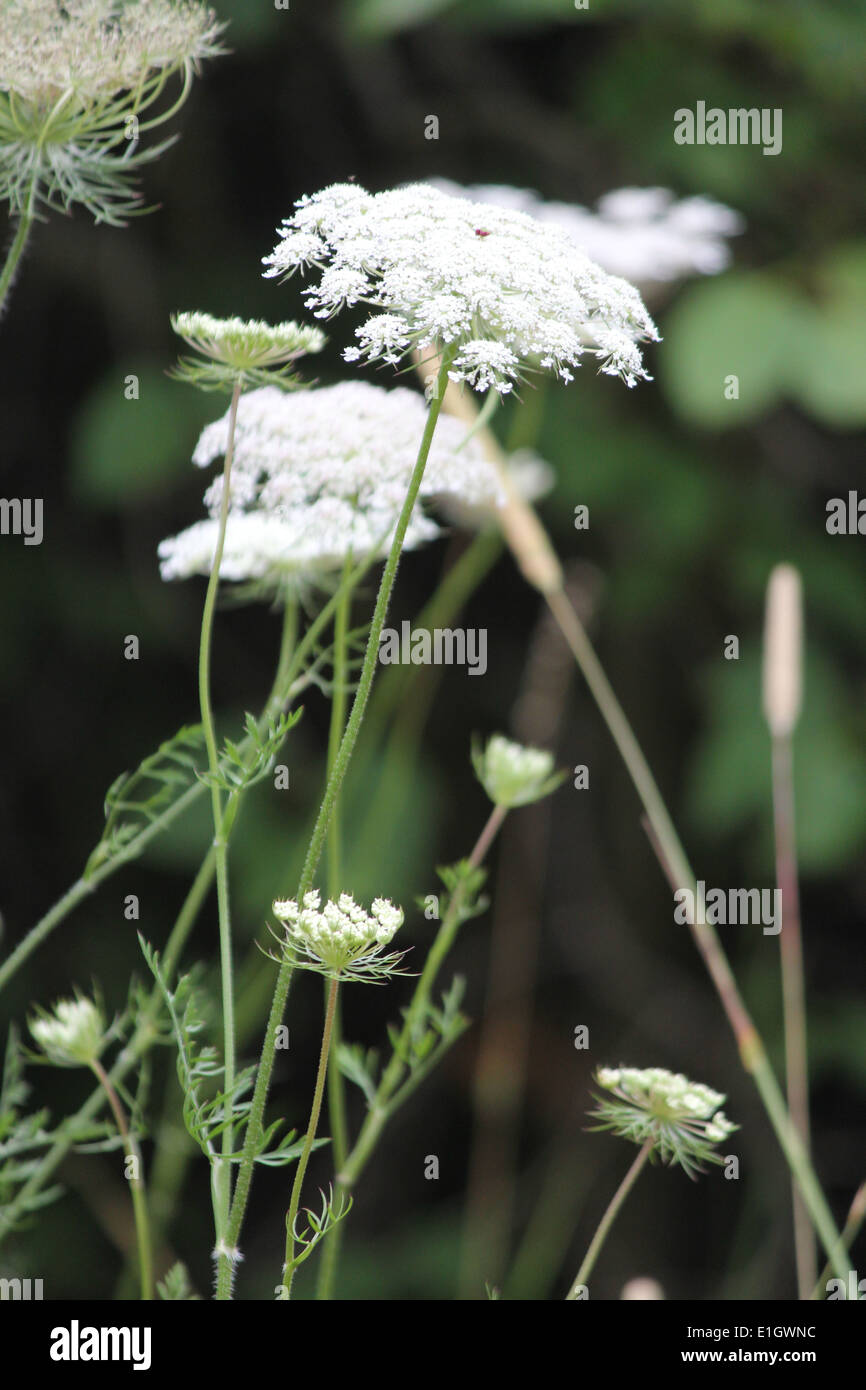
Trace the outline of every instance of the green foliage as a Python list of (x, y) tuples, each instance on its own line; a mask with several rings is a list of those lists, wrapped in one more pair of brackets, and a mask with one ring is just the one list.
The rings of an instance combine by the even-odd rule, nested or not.
[(278, 752), (287, 734), (301, 718), (302, 708), (282, 715), (261, 730), (255, 717), (247, 712), (244, 726), (247, 733), (247, 748), (227, 738), (224, 743), (217, 777), (206, 771), (197, 774), (202, 782), (210, 786), (215, 785), (227, 793), (238, 794), (259, 782), (271, 772)]
[[(120, 373), (113, 371), (91, 390), (79, 412), (72, 436), (71, 483), (78, 500), (100, 507), (127, 507), (162, 495), (184, 472), (184, 460), (190, 456), (197, 437), (214, 409), (205, 396), (179, 390), (165, 375), (163, 358), (156, 361), (135, 359)], [(126, 398), (126, 389), (138, 391), (136, 398)], [(133, 375), (138, 379), (135, 387), (126, 379)]]
[(108, 860), (127, 848), (148, 827), (153, 825), (193, 785), (200, 774), (198, 765), (204, 744), (202, 725), (183, 726), (175, 735), (142, 761), (134, 772), (121, 774), (107, 791), (104, 808), (106, 822), (101, 839), (88, 860), (83, 876), (86, 880)]
[[(730, 274), (688, 288), (666, 321), (661, 380), (672, 406), (687, 422), (711, 428), (738, 428), (759, 418), (789, 398), (831, 427), (850, 428), (866, 424), (866, 336), (862, 328), (866, 311), (866, 243), (836, 248), (810, 272), (808, 293), (777, 273)], [(739, 378), (739, 399), (725, 399), (725, 378), (732, 373)]]
[[(160, 970), (159, 955), (139, 934), (141, 947), (167, 1007), (177, 1048), (177, 1073), (183, 1095), (183, 1119), (188, 1132), (212, 1165), (223, 1161), (240, 1162), (244, 1136), (251, 1106), (248, 1097), (252, 1091), (255, 1067), (248, 1067), (239, 1072), (230, 1091), (220, 1089), (225, 1070), (216, 1048), (200, 1039), (206, 1028), (203, 994), (189, 973), (181, 978), (174, 993), (170, 990)], [(256, 1162), (275, 1167), (294, 1161), (301, 1153), (303, 1143), (294, 1143), (297, 1131), (290, 1131), (276, 1143), (276, 1137), (284, 1122), (278, 1119), (264, 1130), (255, 1155)], [(217, 1142), (227, 1128), (232, 1133), (231, 1154), (225, 1159)]]
[[(757, 653), (749, 650), (736, 661), (713, 663), (704, 686), (708, 710), (706, 726), (699, 738), (686, 789), (687, 816), (714, 843), (734, 833), (749, 833), (754, 868), (763, 863), (766, 872), (772, 872), (773, 857), (769, 736), (761, 711), (761, 678)], [(799, 860), (804, 874), (836, 871), (866, 841), (866, 803), (862, 791), (866, 780), (866, 757), (837, 675), (815, 652), (807, 659), (803, 710), (794, 741), (795, 796)]]
[(200, 1296), (193, 1291), (187, 1268), (182, 1262), (178, 1261), (170, 1269), (163, 1280), (157, 1282), (157, 1289), (160, 1299), (170, 1301), (178, 1300), (187, 1301), (200, 1301)]

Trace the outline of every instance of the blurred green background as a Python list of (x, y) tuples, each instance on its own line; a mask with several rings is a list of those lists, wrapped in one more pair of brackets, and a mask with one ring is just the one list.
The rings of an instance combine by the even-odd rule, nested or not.
[[(260, 263), (297, 196), (351, 177), (372, 190), (433, 176), (534, 188), (547, 198), (589, 204), (614, 187), (659, 185), (721, 199), (746, 219), (728, 273), (685, 284), (652, 304), (664, 341), (646, 354), (655, 380), (632, 391), (585, 368), (570, 387), (548, 385), (499, 414), (502, 440), (534, 447), (556, 468), (556, 489), (542, 504), (607, 669), (662, 786), (698, 875), (713, 886), (773, 883), (769, 742), (760, 712), (760, 650), (765, 582), (774, 563), (792, 561), (803, 573), (808, 641), (805, 707), (795, 746), (817, 1167), (840, 1222), (862, 1174), (866, 1135), (866, 872), (866, 586), (862, 537), (826, 535), (825, 503), (860, 486), (866, 406), (866, 187), (862, 175), (866, 16), (861, 0), (680, 0), (471, 0), (358, 0), (340, 5), (219, 0), (231, 54), (210, 64), (177, 122), (181, 139), (144, 177), (154, 213), (119, 231), (59, 217), (38, 228), (0, 331), (0, 491), (45, 498), (44, 544), (0, 543), (0, 672), (5, 734), (0, 802), (3, 944), (10, 948), (78, 875), (100, 832), (104, 789), (196, 713), (195, 660), (204, 584), (162, 585), (155, 546), (200, 515), (204, 477), (188, 463), (198, 431), (222, 406), (165, 378), (177, 352), (168, 314), (186, 308), (276, 320), (303, 312), (297, 286), (263, 281)], [(465, 929), (452, 965), (467, 977), (467, 1012), (484, 1016), (491, 930), (506, 944), (487, 1117), (480, 1129), (471, 1098), (480, 1029), (473, 1027), (387, 1133), (346, 1230), (339, 1296), (375, 1299), (483, 1297), (485, 1277), (515, 1297), (561, 1297), (630, 1155), (621, 1141), (585, 1133), (594, 1065), (666, 1065), (727, 1092), (741, 1160), (740, 1181), (649, 1171), (617, 1224), (593, 1280), (593, 1297), (616, 1298), (628, 1277), (653, 1275), (671, 1298), (790, 1298), (794, 1293), (787, 1172), (687, 933), (673, 928), (669, 894), (639, 824), (639, 805), (593, 704), (506, 555), (469, 602), (462, 622), (489, 630), (488, 678), (440, 669), (419, 761), (403, 760), (389, 815), (373, 802), (382, 745), (369, 735), (348, 788), (346, 888), (402, 900), (436, 891), (435, 866), (469, 852), (487, 811), (467, 758), (471, 734), (504, 729), (552, 741), (562, 767), (590, 766), (590, 790), (561, 789), (550, 804), (515, 814), (493, 870), (494, 909)], [(122, 1006), (130, 971), (145, 972), (123, 897), (138, 894), (144, 935), (161, 946), (209, 838), (204, 806), (75, 913), (30, 962), (2, 1001), (2, 1022), (96, 977), (112, 1009)], [(61, 1171), (67, 1195), (0, 1251), (0, 1274), (45, 1277), (47, 1297), (109, 1298), (120, 1288), (129, 1214), (118, 1160), (77, 1155)], [(294, 889), (305, 829), (320, 793), (328, 708), (315, 692), (288, 748), (291, 796), (259, 786), (244, 809), (234, 856), (233, 895), (241, 958), (262, 929), (269, 900)], [(225, 607), (215, 637), (215, 703), (226, 733), (263, 700), (275, 661), (279, 621), (262, 607)], [(783, 108), (784, 151), (674, 144), (673, 111), (696, 104)], [(304, 1126), (317, 1052), (322, 992), (310, 976), (293, 986), (290, 1051), (278, 1064), (272, 1111)], [(273, 1297), (288, 1176), (270, 1171), (256, 1177), (241, 1295)], [(780, 1066), (778, 944), (755, 929), (725, 928), (724, 941)], [(198, 1159), (186, 1168), (167, 1239), (205, 1297), (210, 1287), (207, 1175)], [(466, 541), (458, 536), (403, 561), (392, 614), (414, 617)], [(402, 1003), (400, 984), (348, 994), (347, 1036), (376, 1046)], [(36, 1073), (33, 1098), (62, 1114), (88, 1092), (85, 1076)], [(179, 1119), (172, 1057), (161, 1051), (153, 1072), (153, 1131)], [(338, 318), (315, 374), (338, 381), (352, 321)], [(188, 958), (216, 962), (216, 908), (203, 911)], [(475, 1215), (476, 1249), (461, 1253), (470, 1167)], [(253, 1026), (271, 983), (254, 951)], [(416, 912), (409, 928), (420, 955), (430, 928)], [(590, 531), (573, 530), (574, 506), (589, 505)], [(140, 660), (123, 660), (123, 638), (139, 635)], [(740, 400), (725, 401), (721, 382), (738, 374)], [(726, 635), (739, 635), (740, 660), (722, 658)], [(127, 374), (140, 377), (140, 401), (123, 399)], [(439, 1155), (440, 1181), (424, 1180), (426, 1155)], [(428, 114), (439, 115), (439, 140), (423, 138)], [(572, 1045), (579, 1024), (589, 1027), (589, 1051)], [(309, 1188), (331, 1176), (321, 1154)]]

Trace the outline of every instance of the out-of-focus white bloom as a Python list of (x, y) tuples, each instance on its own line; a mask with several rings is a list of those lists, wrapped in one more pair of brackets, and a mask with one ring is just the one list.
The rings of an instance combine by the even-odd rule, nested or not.
[[(341, 570), (349, 554), (359, 561), (372, 553), (384, 558), (390, 548), (397, 519), (393, 510), (359, 510), (344, 499), (327, 497), (271, 515), (265, 511), (231, 512), (227, 520), (220, 576), (227, 581), (263, 581), (268, 588), (280, 589), (295, 582), (304, 585), (326, 580)], [(159, 545), (162, 579), (172, 580), (210, 574), (217, 543), (219, 524), (213, 517), (197, 523)], [(437, 538), (441, 531), (435, 523), (415, 511), (408, 527), (403, 548), (412, 549)]]
[(302, 907), (295, 900), (278, 900), (273, 903), (274, 914), (285, 926), (284, 953), (288, 953), (293, 963), (337, 979), (375, 980), (393, 973), (402, 953), (382, 956), (382, 948), (389, 943), (405, 919), (403, 911), (386, 899), (374, 899), (369, 914), (356, 903), (351, 895), (342, 893), (337, 901), (328, 901), (321, 910), (318, 890), (306, 893)]
[[(287, 395), (276, 387), (262, 387), (239, 398), (231, 480), (231, 496), (221, 573), (224, 579), (315, 582), (341, 569), (348, 556), (387, 555), (406, 494), (427, 415), (421, 395), (406, 388), (386, 389), (357, 381)], [(458, 506), (490, 509), (504, 500), (497, 474), (477, 438), (468, 439), (464, 423), (443, 415), (435, 433), (416, 508), (411, 515), (403, 547), (412, 549), (438, 537), (441, 528), (424, 513), (421, 503), (442, 499), (450, 516)], [(211, 572), (224, 484), (220, 475), (204, 496), (211, 517), (160, 543), (161, 573), (166, 580)], [(222, 456), (228, 443), (229, 413), (204, 429), (192, 458), (202, 468)]]
[(692, 1177), (704, 1162), (723, 1163), (725, 1159), (714, 1150), (715, 1145), (726, 1141), (738, 1128), (720, 1111), (726, 1097), (709, 1087), (662, 1068), (598, 1067), (595, 1080), (614, 1098), (603, 1097), (592, 1114), (602, 1122), (597, 1128), (610, 1130), (640, 1146), (652, 1140), (652, 1151), (669, 1165), (679, 1164)]
[(551, 792), (562, 780), (559, 774), (554, 773), (554, 758), (549, 752), (519, 744), (499, 734), (492, 735), (483, 749), (478, 743), (473, 748), (472, 757), (476, 774), (494, 805), (512, 808), (538, 800)]
[(603, 271), (558, 228), (542, 224), (521, 212), (456, 198), (426, 183), (372, 195), (355, 184), (336, 185), (298, 201), (294, 215), (283, 222), (277, 247), (265, 261), (268, 276), (282, 276), (315, 265), (321, 278), (303, 292), (316, 317), (328, 317), (347, 306), (365, 303), (379, 310), (356, 330), (357, 346), (344, 350), (347, 362), (362, 359), (398, 364), (410, 349), (452, 347), (456, 352), (449, 375), (480, 390), (494, 389), (504, 395), (527, 370), (551, 371), (567, 382), (585, 352), (598, 357), (603, 373), (621, 376), (630, 387), (646, 374), (638, 342), (660, 336), (634, 286)]
[(78, 996), (74, 999), (59, 1000), (50, 1012), (40, 1011), (29, 1023), (30, 1032), (49, 1060), (58, 1066), (71, 1066), (88, 1065), (99, 1057), (106, 1040), (106, 1023), (100, 1010), (90, 998)]
[(594, 212), (582, 206), (543, 200), (534, 191), (498, 185), (461, 186), (448, 180), (435, 179), (430, 184), (448, 194), (525, 213), (544, 224), (558, 227), (601, 268), (645, 288), (694, 275), (718, 273), (730, 264), (730, 251), (726, 239), (743, 231), (743, 218), (729, 207), (701, 195), (678, 200), (667, 188), (623, 188), (602, 196)]
[(4, 0), (0, 12), (0, 88), (26, 100), (52, 105), (68, 90), (80, 101), (92, 100), (124, 90), (133, 91), (142, 84), (150, 71), (183, 67), (219, 52), (217, 41), (221, 28), (213, 12), (199, 3), (176, 3), (172, 0), (61, 0)]
[[(66, 208), (79, 201), (98, 219), (120, 224), (122, 217), (138, 209), (136, 196), (130, 192), (130, 176), (144, 161), (156, 157), (166, 145), (138, 151), (139, 127), (147, 130), (170, 118), (184, 99), (201, 60), (222, 53), (218, 40), (223, 28), (209, 8), (189, 0), (2, 0), (0, 7), (0, 194), (17, 214), (38, 203)], [(145, 114), (161, 97), (171, 75), (182, 74), (183, 87), (179, 99), (145, 118)]]

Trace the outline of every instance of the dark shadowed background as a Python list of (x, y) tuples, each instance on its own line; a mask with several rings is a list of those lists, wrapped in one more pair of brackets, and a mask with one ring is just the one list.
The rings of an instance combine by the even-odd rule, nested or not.
[[(350, 177), (372, 190), (430, 176), (531, 187), (549, 198), (586, 204), (624, 184), (720, 198), (746, 219), (728, 273), (683, 285), (652, 304), (664, 341), (646, 354), (655, 380), (632, 391), (586, 367), (569, 387), (548, 383), (498, 414), (496, 429), (508, 445), (531, 445), (556, 468), (555, 491), (541, 504), (606, 667), (658, 777), (699, 877), (716, 886), (773, 885), (769, 742), (759, 707), (764, 587), (773, 564), (791, 560), (803, 573), (808, 643), (805, 707), (795, 745), (816, 1164), (840, 1223), (863, 1173), (866, 1148), (866, 871), (866, 538), (825, 533), (826, 501), (860, 486), (866, 418), (866, 191), (862, 177), (865, 18), (860, 0), (766, 4), (765, 0), (593, 0), (584, 12), (565, 0), (356, 0), (345, 5), (219, 0), (231, 55), (210, 63), (176, 123), (180, 141), (143, 175), (152, 214), (119, 231), (57, 216), (37, 229), (0, 331), (0, 489), (5, 497), (44, 497), (43, 545), (0, 537), (0, 687), (5, 735), (0, 796), (2, 946), (9, 949), (78, 875), (101, 830), (104, 789), (197, 712), (196, 655), (204, 582), (161, 583), (155, 546), (200, 516), (204, 477), (188, 463), (199, 430), (223, 405), (165, 377), (178, 351), (168, 314), (182, 308), (276, 320), (303, 313), (298, 287), (262, 280), (261, 265), (296, 197)], [(514, 814), (491, 868), (492, 909), (464, 929), (451, 966), (465, 976), (473, 1027), (387, 1131), (346, 1228), (339, 1296), (380, 1299), (483, 1297), (485, 1278), (515, 1297), (561, 1297), (631, 1154), (621, 1141), (585, 1130), (596, 1064), (664, 1065), (727, 1092), (741, 1179), (650, 1170), (628, 1202), (594, 1275), (593, 1296), (614, 1298), (633, 1275), (655, 1276), (671, 1298), (792, 1298), (794, 1291), (788, 1174), (716, 999), (640, 827), (638, 802), (594, 705), (507, 555), (468, 602), (462, 624), (488, 628), (488, 675), (441, 667), (417, 758), (406, 753), (388, 812), (374, 799), (381, 742), (363, 739), (346, 809), (347, 890), (402, 901), (419, 956), (431, 929), (411, 903), (436, 889), (435, 866), (469, 853), (487, 810), (469, 763), (470, 736), (502, 729), (553, 747), (563, 768), (589, 765), (589, 791), (565, 783), (550, 802)], [(130, 971), (147, 974), (123, 898), (140, 897), (140, 931), (162, 945), (210, 837), (204, 805), (78, 909), (30, 961), (3, 1000), (3, 1023), (97, 978), (112, 1010), (123, 1006)], [(291, 794), (260, 784), (246, 803), (233, 854), (233, 898), (248, 1022), (243, 1055), (255, 1057), (272, 976), (256, 950), (271, 898), (294, 891), (305, 833), (321, 790), (328, 709), (315, 691), (288, 748)], [(131, 1236), (126, 1187), (115, 1156), (75, 1156), (61, 1170), (66, 1195), (0, 1251), (0, 1274), (44, 1276), (46, 1297), (108, 1298), (124, 1290), (122, 1248)], [(167, 1142), (168, 1246), (207, 1297), (212, 1216), (203, 1160), (186, 1164), (172, 1054), (162, 1049), (154, 1062), (151, 1130)], [(278, 622), (263, 606), (223, 609), (214, 642), (214, 701), (227, 734), (263, 699), (275, 665)], [(292, 985), (289, 1053), (280, 1053), (271, 1112), (305, 1125), (322, 1019), (319, 981), (303, 975)], [(674, 144), (673, 112), (696, 104), (783, 108), (784, 151)], [(246, 1234), (241, 1296), (273, 1297), (291, 1169), (257, 1175)], [(749, 1002), (781, 1067), (778, 941), (754, 928), (721, 929)], [(476, 1129), (472, 1093), (492, 929), (505, 941), (485, 1122)], [(467, 541), (458, 535), (402, 562), (392, 618), (414, 617)], [(377, 1046), (409, 987), (346, 990), (347, 1037)], [(33, 1072), (34, 1099), (63, 1114), (87, 1094), (86, 1074)], [(339, 360), (355, 321), (338, 317), (313, 372), (325, 383), (355, 372)], [(187, 954), (216, 968), (216, 903), (208, 900)], [(331, 1177), (325, 1150), (311, 1166), (307, 1195)], [(476, 1246), (460, 1255), (470, 1190)], [(573, 530), (575, 505), (590, 507), (590, 530)], [(740, 400), (723, 399), (726, 374), (740, 376)], [(140, 660), (123, 659), (126, 635), (139, 636)], [(723, 659), (725, 637), (739, 636), (739, 661)], [(127, 375), (139, 376), (140, 400), (124, 399)], [(301, 1296), (312, 1293), (311, 1261), (297, 1281)], [(439, 116), (439, 140), (423, 138), (429, 114)], [(424, 1178), (427, 1156), (439, 1157), (439, 1181)], [(574, 1047), (577, 1026), (589, 1028), (589, 1049)]]

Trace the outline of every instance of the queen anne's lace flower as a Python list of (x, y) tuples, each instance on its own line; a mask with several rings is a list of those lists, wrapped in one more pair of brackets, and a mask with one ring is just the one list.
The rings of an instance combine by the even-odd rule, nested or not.
[(474, 745), (472, 755), (475, 772), (494, 805), (510, 808), (528, 804), (550, 793), (560, 783), (561, 777), (554, 773), (554, 758), (548, 751), (521, 745), (499, 734), (491, 736), (484, 748)]
[(87, 1065), (97, 1059), (106, 1041), (106, 1023), (98, 1006), (88, 997), (79, 997), (57, 1001), (51, 1012), (40, 1011), (29, 1023), (30, 1033), (51, 1062), (61, 1066)]
[(602, 1122), (597, 1128), (611, 1130), (640, 1146), (653, 1139), (653, 1151), (667, 1164), (680, 1164), (692, 1177), (704, 1162), (723, 1163), (725, 1159), (714, 1151), (714, 1145), (725, 1142), (738, 1128), (720, 1111), (726, 1097), (707, 1086), (661, 1068), (638, 1069), (625, 1067), (611, 1068), (600, 1067), (595, 1074), (598, 1084), (613, 1095), (613, 1099), (603, 1098), (592, 1114)]
[[(242, 396), (238, 405), (231, 482), (231, 497), (221, 575), (230, 580), (317, 581), (340, 569), (348, 556), (386, 555), (407, 490), (425, 420), (422, 396), (403, 387), (390, 390), (355, 381), (287, 395), (275, 387), (264, 387)], [(439, 536), (439, 526), (425, 514), (420, 503), (441, 499), (453, 515), (454, 503), (473, 508), (490, 508), (503, 502), (501, 483), (478, 438), (467, 439), (464, 424), (443, 414), (434, 437), (419, 499), (411, 516), (404, 546), (412, 549)], [(159, 546), (164, 580), (209, 573), (215, 549), (223, 486), (222, 476), (209, 487), (205, 497), (210, 517)], [(192, 458), (201, 467), (223, 456), (228, 441), (229, 413), (204, 429)]]
[(543, 200), (533, 191), (497, 185), (462, 186), (447, 180), (434, 180), (432, 185), (449, 194), (529, 214), (543, 224), (558, 227), (599, 266), (638, 285), (650, 287), (696, 274), (716, 274), (731, 262), (727, 238), (743, 231), (743, 219), (729, 207), (701, 195), (678, 200), (664, 188), (625, 188), (608, 193), (599, 200), (595, 212), (579, 205)]
[(364, 302), (380, 310), (356, 330), (357, 346), (344, 351), (345, 360), (382, 360), (397, 365), (410, 348), (454, 348), (450, 379), (507, 394), (523, 370), (549, 370), (567, 381), (586, 351), (600, 358), (602, 372), (621, 376), (630, 386), (646, 375), (637, 341), (660, 336), (633, 286), (604, 272), (555, 227), (543, 226), (524, 213), (455, 198), (429, 185), (420, 184), (376, 194), (346, 183), (301, 199), (293, 216), (283, 223), (280, 242), (265, 262), (268, 276), (281, 276), (311, 265), (321, 270), (319, 281), (304, 291), (309, 306), (318, 317), (328, 317), (344, 307)]
[(148, 117), (150, 127), (167, 119), (184, 97), (201, 60), (222, 53), (218, 40), (223, 27), (209, 8), (191, 0), (4, 0), (0, 7), (0, 195), (10, 202), (13, 212), (32, 212), (37, 202), (67, 208), (76, 201), (85, 205), (98, 220), (116, 221), (136, 209), (136, 199), (128, 190), (129, 175), (144, 159), (155, 157), (165, 146), (137, 152), (139, 119), (162, 95), (169, 76), (181, 72), (185, 84), (179, 101)]
[(384, 946), (388, 945), (404, 920), (403, 911), (388, 900), (379, 898), (373, 900), (369, 914), (356, 903), (351, 895), (344, 893), (335, 901), (328, 901), (322, 909), (318, 890), (305, 894), (302, 907), (296, 900), (278, 900), (273, 903), (274, 914), (285, 926), (284, 953), (288, 953), (294, 964), (340, 979), (377, 980), (393, 973), (403, 953), (381, 954)]

